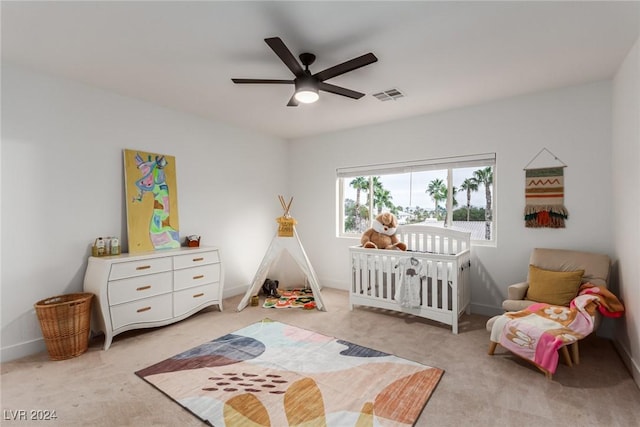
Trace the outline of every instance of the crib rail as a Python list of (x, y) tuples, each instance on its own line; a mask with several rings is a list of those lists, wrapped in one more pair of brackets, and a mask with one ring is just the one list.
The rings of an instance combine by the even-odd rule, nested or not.
[(450, 228), (446, 228), (426, 225), (422, 224), (409, 224), (400, 226), (397, 233), (399, 240), (407, 244), (408, 249), (412, 251), (436, 253), (437, 254), (447, 254), (451, 255), (459, 253), (470, 248), (470, 233)]

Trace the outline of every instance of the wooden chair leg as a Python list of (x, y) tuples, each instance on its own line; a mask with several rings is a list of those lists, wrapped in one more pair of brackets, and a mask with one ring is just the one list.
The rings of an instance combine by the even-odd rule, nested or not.
[(580, 363), (579, 354), (579, 350), (578, 341), (577, 341), (571, 345), (571, 347), (573, 363), (577, 365), (578, 364)]
[(546, 379), (548, 380), (552, 380), (552, 373), (549, 371), (533, 362), (530, 363), (532, 363), (543, 373), (544, 373)]
[(493, 342), (491, 340), (488, 353), (489, 355), (493, 355), (496, 348), (498, 344), (499, 343)]
[(560, 350), (561, 352), (566, 364), (570, 367), (574, 366), (573, 365), (571, 359), (571, 355), (570, 357), (569, 351), (566, 345), (562, 347), (561, 348)]
[[(538, 365), (532, 362), (540, 371), (544, 373), (547, 380), (552, 380), (552, 373)], [(571, 366), (571, 358), (570, 360), (568, 349), (564, 345), (561, 349), (565, 358), (565, 361), (568, 361), (569, 366)], [(495, 350), (499, 344), (490, 340), (490, 344), (488, 352), (489, 355), (494, 355)]]

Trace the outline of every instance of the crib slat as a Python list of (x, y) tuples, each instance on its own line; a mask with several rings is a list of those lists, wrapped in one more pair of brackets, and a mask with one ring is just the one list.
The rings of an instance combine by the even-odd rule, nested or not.
[(362, 254), (360, 254), (359, 259), (360, 264), (359, 269), (360, 276), (359, 278), (360, 294), (366, 293), (366, 275), (368, 274), (367, 261), (366, 257)]
[(396, 269), (395, 267), (396, 263), (395, 257), (385, 257), (384, 269), (385, 273), (385, 293), (381, 297), (389, 301), (393, 301), (393, 290), (394, 276)]
[(448, 311), (451, 309), (449, 305), (449, 268), (451, 263), (447, 261), (443, 261), (441, 264), (442, 273), (441, 274), (442, 299), (442, 309)]
[(358, 276), (359, 266), (358, 257), (357, 253), (352, 252), (351, 256), (352, 264), (352, 284), (351, 289), (352, 293), (357, 293), (358, 289)]
[(384, 292), (384, 279), (385, 271), (384, 260), (382, 256), (376, 255), (375, 258), (375, 274), (376, 278), (374, 286), (375, 286), (375, 293), (373, 289), (371, 295), (379, 298)]
[(437, 263), (434, 261), (429, 261), (430, 291), (431, 295), (430, 302), (429, 306), (433, 309), (437, 309), (438, 305), (438, 292), (437, 283), (438, 279), (437, 274)]

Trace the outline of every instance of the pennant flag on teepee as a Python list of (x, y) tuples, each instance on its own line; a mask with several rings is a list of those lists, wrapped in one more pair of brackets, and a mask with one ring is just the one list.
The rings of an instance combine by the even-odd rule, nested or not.
[(565, 221), (568, 217), (568, 212), (564, 205), (564, 186), (563, 167), (546, 167), (548, 168), (526, 169), (525, 207), (524, 218), (526, 227), (533, 228), (545, 227), (554, 228), (565, 228)]

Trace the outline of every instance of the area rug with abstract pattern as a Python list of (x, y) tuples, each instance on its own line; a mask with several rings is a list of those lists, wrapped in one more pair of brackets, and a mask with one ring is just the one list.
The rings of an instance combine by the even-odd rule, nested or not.
[(275, 321), (266, 319), (206, 343), (136, 372), (142, 378), (207, 423), (216, 427), (231, 426), (373, 426), (413, 426), (445, 371), (369, 348)]

